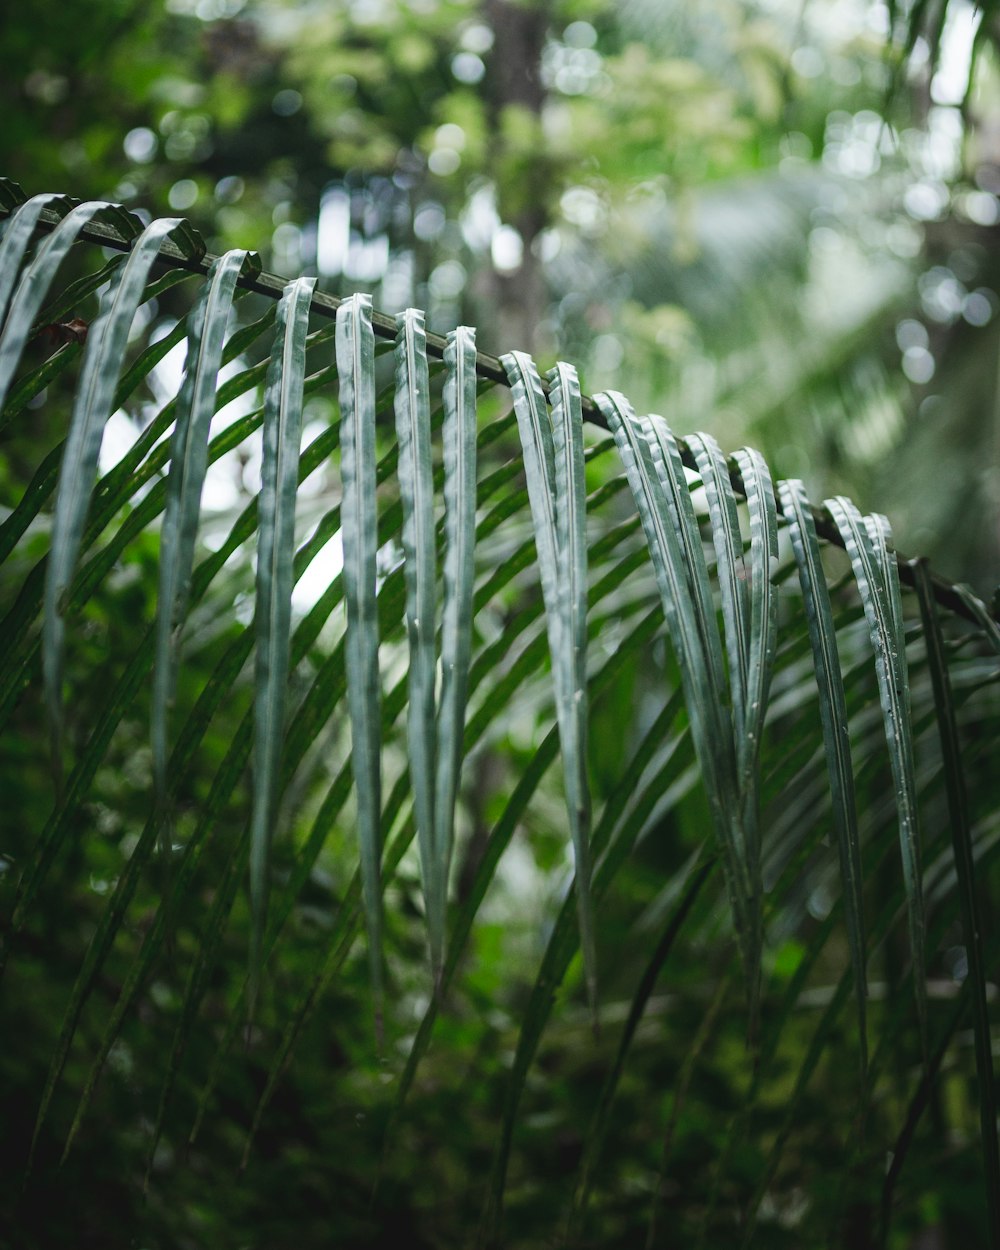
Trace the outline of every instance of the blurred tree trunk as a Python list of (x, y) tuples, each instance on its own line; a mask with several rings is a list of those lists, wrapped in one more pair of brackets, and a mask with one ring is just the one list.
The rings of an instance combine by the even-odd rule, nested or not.
[(491, 163), (497, 185), (498, 208), (503, 222), (516, 228), (524, 244), (520, 267), (506, 274), (493, 269), (491, 297), (495, 305), (497, 339), (504, 349), (535, 350), (539, 324), (545, 313), (546, 297), (542, 265), (532, 246), (548, 222), (548, 209), (539, 191), (547, 185), (544, 161), (539, 150), (532, 154), (516, 150), (505, 128), (504, 112), (515, 109), (524, 110), (521, 120), (539, 128), (546, 93), (540, 74), (542, 52), (550, 17), (546, 0), (484, 0), (483, 14), (495, 35), (489, 62), (487, 85), (492, 154)]

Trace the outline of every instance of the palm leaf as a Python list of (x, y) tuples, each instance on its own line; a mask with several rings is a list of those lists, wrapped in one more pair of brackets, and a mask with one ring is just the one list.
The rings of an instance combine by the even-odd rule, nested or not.
[(575, 852), (578, 903), (583, 955), (590, 1001), (596, 1003), (597, 994), (595, 941), (589, 901), (591, 872), (589, 783), (587, 773), (587, 730), (589, 714), (587, 695), (587, 543), (582, 412), (579, 382), (574, 367), (559, 362), (548, 375), (554, 450), (557, 547), (561, 652), (557, 662), (561, 672), (558, 717), (565, 774), (568, 813)]
[[(161, 533), (161, 553), (151, 729), (154, 779), (158, 803), (165, 804), (168, 712), (176, 681), (177, 635), (184, 618), (189, 593), (203, 484), (208, 465), (208, 433), (215, 406), (215, 394), (227, 323), (224, 311), (232, 304), (236, 281), (246, 259), (246, 253), (232, 251), (215, 263), (190, 317), (191, 353), (184, 384), (178, 398), (171, 448), (171, 471)], [(162, 829), (169, 849), (169, 832), (164, 818)]]
[(343, 534), (345, 599), (347, 610), (347, 690), (352, 732), (352, 758), (356, 790), (363, 887), (377, 1035), (382, 1035), (382, 979), (380, 874), (381, 838), (380, 821), (381, 793), (378, 642), (375, 602), (377, 533), (375, 498), (374, 363), (370, 298), (358, 295), (342, 304), (337, 316), (337, 363), (340, 380), (340, 405), (342, 414), (341, 469), (343, 481)]
[(53, 524), (52, 546), (46, 571), (43, 665), (55, 771), (61, 777), (62, 697), (63, 650), (65, 633), (63, 601), (79, 554), (86, 509), (94, 481), (104, 425), (110, 415), (121, 360), (134, 314), (142, 296), (148, 274), (166, 236), (181, 232), (184, 224), (181, 220), (167, 219), (153, 222), (138, 239), (126, 265), (114, 277), (102, 306), (101, 315), (91, 328), (83, 370), (62, 463)]
[(278, 308), (276, 341), (268, 371), (264, 408), (262, 478), (256, 588), (257, 658), (254, 744), (254, 798), (250, 845), (250, 887), (254, 918), (253, 979), (257, 977), (266, 911), (268, 854), (276, 816), (279, 768), (284, 740), (286, 696), (289, 666), (296, 491), (298, 476), (309, 311), (315, 280), (302, 278), (290, 283)]
[[(749, 658), (744, 701), (744, 731), (737, 737), (737, 760), (742, 788), (751, 787), (756, 773), (775, 658), (777, 622), (777, 599), (772, 589), (771, 566), (778, 556), (777, 518), (773, 486), (769, 470), (760, 454), (749, 448), (742, 448), (733, 453), (746, 493), (750, 522), (750, 555)], [(737, 566), (737, 581), (742, 580)]]
[[(0, 344), (0, 408), (2, 408), (24, 347), (55, 274), (83, 226), (106, 207), (102, 202), (88, 202), (71, 210), (56, 229), (46, 238), (19, 283)], [(0, 313), (6, 304), (23, 254), (18, 254), (19, 246), (32, 231), (20, 229), (22, 217), (29, 209), (48, 207), (51, 197), (41, 196), (22, 208), (10, 226), (0, 249)], [(32, 211), (28, 217), (37, 220), (37, 215)]]
[[(561, 745), (564, 759), (567, 811), (576, 858), (579, 918), (589, 999), (596, 1005), (596, 957), (590, 899), (589, 798), (585, 766), (586, 752), (586, 706), (584, 677), (586, 669), (586, 553), (584, 537), (583, 454), (578, 384), (571, 369), (557, 366), (552, 382), (555, 401), (551, 420), (535, 364), (521, 352), (502, 358), (508, 373), (524, 456), (524, 465), (538, 551), (539, 572), (545, 602)], [(553, 423), (560, 438), (558, 457), (553, 442)]]
[(433, 511), (433, 480), (429, 383), (423, 313), (411, 308), (397, 317), (399, 329), (396, 347), (396, 423), (399, 458), (400, 491), (403, 505), (403, 543), (407, 592), (406, 616), (409, 644), (408, 748), (433, 968), (436, 977), (441, 966), (447, 866), (438, 851), (435, 835), (436, 722), (435, 709), (436, 556)]
[[(716, 831), (723, 848), (723, 864), (752, 1004), (756, 1004), (759, 950), (759, 899), (750, 880), (741, 808), (737, 796), (732, 731), (723, 719), (721, 646), (711, 609), (700, 539), (691, 531), (694, 524), (686, 486), (679, 481), (673, 452), (660, 443), (670, 435), (651, 426), (641, 427), (624, 396), (613, 394), (594, 397), (612, 428), (642, 521), (661, 594), (665, 615), (678, 660), (694, 740)], [(668, 494), (673, 500), (673, 516), (668, 503)], [(654, 446), (659, 454), (654, 465)]]
[(721, 597), (734, 721), (737, 726), (745, 724), (747, 687), (749, 678), (748, 599), (742, 540), (734, 495), (724, 457), (716, 441), (707, 435), (694, 435), (685, 440), (693, 455), (707, 496)]
[(827, 501), (826, 505), (843, 536), (855, 573), (876, 659), (876, 668), (899, 817), (899, 839), (906, 893), (916, 1001), (922, 1039), (926, 1042), (927, 1014), (925, 974), (925, 921), (920, 864), (920, 854), (906, 660), (896, 567), (889, 553), (883, 528), (878, 522), (867, 526), (851, 501), (840, 497)]
[[(406, 983), (411, 880), (421, 880), (435, 991), (415, 1018), (416, 1030), (395, 1088), (383, 1167), (414, 1092), (450, 1037), (434, 1029), (444, 1012), (460, 1011), (484, 918), (511, 842), (547, 827), (572, 843), (577, 877), (571, 889), (552, 881), (551, 926), (536, 971), (512, 989), (512, 1033), (476, 1011), (484, 1048), (508, 1052), (481, 1236), (499, 1230), (556, 988), (581, 989), (597, 1013), (595, 933), (631, 897), (621, 882), (648, 841), (684, 848), (687, 868), (664, 879), (628, 932), (637, 952), (571, 1212), (599, 1219), (615, 1109), (632, 1065), (649, 1063), (641, 1027), (653, 987), (661, 975), (684, 987), (684, 961), (702, 957), (719, 935), (703, 826), (710, 825), (723, 870), (737, 955), (723, 947), (704, 1022), (740, 970), (749, 1002), (749, 1035), (766, 1000), (759, 1046), (725, 1146), (706, 1185), (705, 1235), (726, 1215), (728, 1160), (753, 1141), (763, 1161), (741, 1203), (747, 1240), (763, 1210), (822, 1062), (841, 1043), (843, 1009), (853, 980), (867, 1117), (902, 1106), (885, 1212), (961, 1011), (940, 1013), (923, 975), (950, 925), (961, 922), (967, 950), (992, 1229), (1000, 1206), (977, 875), (1000, 844), (983, 779), (995, 737), (998, 626), (974, 596), (895, 556), (880, 517), (864, 518), (843, 498), (810, 509), (800, 483), (782, 482), (777, 507), (766, 463), (742, 448), (730, 461), (707, 435), (679, 441), (660, 417), (637, 418), (623, 395), (582, 396), (572, 367), (540, 377), (528, 356), (484, 357), (466, 327), (442, 339), (412, 309), (396, 318), (283, 281), (240, 253), (210, 258), (184, 223), (136, 220), (111, 206), (23, 196), (0, 184), (9, 222), (0, 247), (0, 425), (45, 389), (74, 397), (66, 440), (39, 463), (25, 493), (0, 525), (0, 566), (8, 599), (0, 622), (0, 717), (19, 726), (21, 710), (40, 700), (50, 717), (56, 766), (70, 760), (66, 782), (3, 887), (12, 891), (5, 959), (52, 900), (79, 898), (73, 856), (83, 805), (95, 801), (136, 724), (150, 724), (152, 800), (105, 897), (90, 904), (89, 934), (48, 1056), (33, 1150), (68, 1085), (76, 1103), (64, 1149), (83, 1136), (103, 1073), (164, 970), (164, 943), (187, 962), (151, 1110), (151, 1151), (170, 1133), (173, 1099), (200, 1085), (195, 1130), (241, 1058), (235, 1045), (263, 964), (287, 953), (259, 1034), (274, 1039), (252, 1116), (247, 1151), (307, 1025), (333, 986), (355, 986), (353, 945), (365, 931), (378, 1033)], [(70, 626), (103, 610), (158, 522), (159, 605), (106, 681), (104, 672), (77, 708), (81, 680)], [(923, 1079), (892, 1062), (909, 1050), (908, 1014), (897, 997), (889, 1009), (868, 1010), (865, 959), (905, 905), (922, 1035), (936, 1043)], [(263, 431), (262, 490), (200, 551), (202, 483)], [(108, 286), (73, 380), (77, 344), (39, 363), (18, 363), (39, 321), (58, 320)], [(807, 902), (828, 890), (835, 902), (787, 985), (765, 970), (764, 929), (776, 945), (807, 928)], [(129, 355), (135, 310), (202, 275), (192, 312)], [(117, 408), (144, 414), (131, 447), (95, 486), (103, 427)], [(658, 1134), (675, 1166), (680, 1109), (708, 1060), (687, 1051)], [(329, 930), (305, 938), (303, 895), (331, 863), (340, 875)], [(156, 412), (143, 392), (168, 352), (188, 340), (188, 363), (179, 394)], [(58, 291), (56, 273), (74, 241), (130, 251)], [(468, 760), (499, 760), (502, 796), (460, 792)], [(304, 609), (293, 596), (339, 543), (343, 563)], [(312, 395), (329, 412), (322, 432), (299, 454), (303, 404)], [(802, 1002), (824, 970), (835, 968), (819, 1021), (807, 1023)], [(169, 878), (155, 866), (157, 840), (173, 840), (167, 812), (182, 812)], [(396, 373), (377, 395), (376, 342), (396, 345)], [(250, 410), (210, 440), (208, 429), (223, 405), (243, 396)], [(846, 548), (852, 577), (824, 570), (822, 542)], [(953, 838), (926, 816), (921, 878), (917, 814), (948, 810)], [(338, 447), (342, 495), (319, 501)], [(584, 445), (582, 421), (609, 427), (613, 437)], [(242, 295), (274, 302), (246, 325)], [(916, 588), (924, 648), (900, 584)], [(761, 1114), (780, 1085), (787, 1103), (777, 1120)], [(866, 932), (866, 889), (878, 895), (878, 923)], [(205, 1003), (224, 1004), (228, 1019), (213, 1032)], [(708, 504), (699, 516), (690, 493), (695, 472)], [(779, 507), (793, 558), (779, 559)], [(902, 848), (902, 880), (890, 874), (892, 844)], [(514, 402), (508, 417), (496, 393), (506, 379)], [(308, 335), (311, 313), (337, 322)], [(291, 836), (273, 836), (280, 803)], [(443, 361), (443, 389), (432, 384), (431, 361)], [(843, 924), (850, 959), (831, 940)]]
[(65, 202), (63, 197), (49, 193), (43, 193), (22, 204), (7, 222), (0, 246), (0, 315), (6, 315), (23, 259), (40, 220), (43, 209)]
[(787, 521), (798, 570), (815, 669), (824, 746), (832, 797), (831, 816), (836, 834), (855, 987), (863, 1073), (867, 1066), (867, 1037), (866, 1014), (867, 986), (862, 867), (845, 693), (838, 654), (836, 631), (830, 598), (823, 571), (815, 526), (801, 481), (781, 481), (778, 487), (783, 513)]
[(443, 426), (445, 534), (441, 652), (441, 687), (437, 726), (437, 744), (434, 802), (434, 856), (441, 883), (436, 898), (438, 914), (429, 913), (429, 922), (443, 956), (447, 886), (453, 853), (455, 805), (463, 755), (463, 733), (472, 643), (474, 576), (474, 549), (476, 533), (476, 367), (474, 330), (462, 326), (449, 335), (445, 355), (446, 375), (443, 398), (444, 422)]

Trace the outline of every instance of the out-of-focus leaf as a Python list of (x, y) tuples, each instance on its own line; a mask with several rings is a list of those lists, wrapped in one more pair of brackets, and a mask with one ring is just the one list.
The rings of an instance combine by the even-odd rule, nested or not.
[(983, 953), (982, 922), (976, 896), (975, 869), (968, 801), (954, 696), (949, 674), (945, 646), (925, 560), (913, 562), (915, 588), (920, 609), (942, 754), (950, 825), (968, 969), (967, 982), (971, 999), (979, 1092), (980, 1125), (989, 1214), (989, 1230), (992, 1250), (1000, 1246), (1000, 1153), (997, 1136), (997, 1113), (987, 992), (987, 970)]

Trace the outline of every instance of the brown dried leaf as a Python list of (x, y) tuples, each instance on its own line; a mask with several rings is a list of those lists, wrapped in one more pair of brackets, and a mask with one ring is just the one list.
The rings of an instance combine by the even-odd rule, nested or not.
[(68, 322), (50, 324), (41, 328), (36, 337), (58, 344), (75, 343), (82, 345), (86, 342), (89, 324), (80, 318), (75, 318)]

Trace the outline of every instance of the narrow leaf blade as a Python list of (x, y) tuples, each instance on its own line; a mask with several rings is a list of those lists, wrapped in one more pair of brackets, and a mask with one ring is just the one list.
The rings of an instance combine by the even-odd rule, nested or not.
[(851, 757), (845, 689), (837, 645), (835, 623), (812, 512), (801, 481), (785, 480), (777, 483), (782, 512), (787, 521), (799, 577), (816, 678), (825, 755), (831, 790), (831, 813), (837, 840), (850, 953), (852, 964), (861, 1051), (862, 1076), (867, 1068), (867, 1007), (866, 944), (863, 903), (863, 881), (854, 779)]
[(44, 210), (61, 204), (66, 205), (64, 197), (50, 193), (44, 193), (33, 197), (18, 208), (9, 221), (0, 243), (0, 319), (5, 315), (16, 284), (19, 271), (32, 237)]
[(259, 961), (266, 917), (268, 859), (277, 810), (280, 767), (284, 737), (291, 622), (291, 593), (294, 580), (294, 531), (302, 420), (302, 407), (310, 304), (316, 279), (300, 277), (287, 285), (278, 308), (275, 345), (270, 362), (265, 389), (255, 617), (257, 626), (253, 798), (250, 844), (250, 875), (252, 914), (252, 982), (260, 973)]
[[(723, 852), (722, 862), (746, 976), (752, 1026), (759, 994), (759, 902), (748, 873), (740, 807), (737, 795), (732, 730), (723, 717), (720, 686), (721, 646), (716, 629), (714, 647), (704, 590), (696, 590), (702, 578), (694, 551), (694, 535), (688, 534), (685, 540), (694, 569), (681, 548), (681, 536), (667, 500), (668, 487), (675, 497), (675, 517), (681, 507), (679, 483), (669, 483), (672, 457), (660, 442), (659, 432), (637, 419), (627, 399), (616, 392), (593, 397), (609, 423), (641, 518), (679, 668), (693, 738), (717, 837)], [(660, 454), (654, 466), (654, 448)]]
[(736, 503), (725, 460), (716, 441), (710, 435), (697, 434), (686, 437), (686, 442), (693, 455), (707, 498), (721, 594), (734, 722), (739, 727), (745, 723), (749, 661), (748, 623), (749, 611), (745, 569)]
[(883, 526), (879, 523), (867, 524), (853, 503), (842, 496), (825, 501), (825, 505), (841, 535), (850, 558), (869, 629), (873, 649), (885, 730), (893, 778), (899, 825), (899, 840), (906, 897), (916, 1004), (923, 1048), (927, 1054), (927, 1007), (925, 943), (925, 915), (921, 876), (918, 815), (906, 660), (899, 603), (898, 581), (889, 580), (889, 572), (896, 576), (895, 558), (888, 552)]
[(778, 554), (778, 539), (776, 505), (770, 472), (762, 456), (751, 448), (742, 448), (733, 453), (745, 487), (750, 519), (750, 566), (751, 570), (749, 652), (743, 734), (737, 733), (737, 758), (741, 786), (749, 787), (756, 771), (776, 653), (777, 601), (773, 591), (770, 572), (771, 562)]
[(441, 652), (442, 680), (436, 732), (437, 745), (434, 808), (434, 852), (445, 885), (437, 900), (441, 913), (430, 917), (431, 925), (440, 929), (439, 948), (443, 951), (447, 886), (454, 847), (454, 813), (462, 762), (466, 703), (472, 647), (474, 557), (476, 530), (476, 355), (474, 330), (461, 326), (448, 335), (445, 359), (443, 446), (444, 464), (444, 532), (445, 542)]
[[(24, 346), (58, 268), (82, 228), (105, 205), (98, 201), (91, 201), (73, 208), (54, 231), (44, 241), (22, 277), (10, 305), (10, 310), (0, 343), (0, 409), (2, 409)], [(4, 263), (0, 257), (0, 315), (3, 307)]]
[(90, 330), (60, 472), (52, 530), (51, 548), (46, 568), (43, 619), (43, 680), (52, 741), (53, 763), (57, 776), (61, 776), (62, 684), (65, 629), (62, 603), (71, 581), (80, 548), (87, 508), (94, 482), (104, 427), (109, 416), (133, 317), (142, 296), (150, 270), (165, 238), (182, 223), (175, 219), (154, 220), (137, 241), (126, 265), (115, 274), (98, 318)]
[(596, 949), (590, 897), (592, 868), (590, 843), (591, 807), (587, 762), (588, 706), (587, 669), (587, 568), (586, 503), (581, 392), (575, 368), (559, 362), (549, 374), (552, 428), (554, 449), (559, 592), (562, 679), (559, 706), (560, 735), (567, 800), (575, 853), (579, 918), (589, 999), (596, 1004)]
[(555, 387), (562, 440), (558, 467), (547, 403), (534, 362), (525, 353), (515, 352), (501, 358), (509, 379), (523, 453), (526, 482), (534, 529), (551, 658), (557, 717), (563, 759), (568, 819), (576, 856), (579, 916), (588, 998), (593, 1007), (596, 1003), (596, 956), (590, 899), (589, 802), (586, 779), (585, 735), (586, 729), (585, 689), (577, 684), (581, 661), (585, 666), (585, 653), (578, 655), (581, 632), (585, 648), (586, 566), (585, 544), (582, 540), (583, 512), (582, 434), (572, 429), (575, 380), (566, 366)]
[(429, 380), (423, 312), (410, 308), (397, 316), (395, 418), (399, 451), (398, 476), (403, 512), (402, 540), (406, 583), (406, 619), (409, 651), (407, 737), (409, 763), (425, 897), (432, 966), (436, 980), (441, 966), (446, 883), (445, 866), (435, 846), (435, 782), (436, 768), (435, 701), (436, 551), (433, 506), (433, 470), (431, 457)]
[(340, 386), (341, 427), (343, 573), (347, 619), (347, 692), (352, 734), (352, 760), (357, 796), (363, 894), (376, 1017), (376, 1032), (381, 1038), (382, 1022), (381, 913), (380, 869), (381, 847), (380, 811), (381, 797), (378, 634), (376, 603), (377, 520), (375, 490), (375, 402), (374, 343), (370, 296), (357, 294), (344, 301), (337, 310), (336, 354)]
[(169, 830), (165, 815), (168, 713), (175, 683), (177, 656), (176, 634), (184, 618), (190, 589), (201, 496), (207, 466), (209, 426), (215, 410), (216, 384), (235, 287), (246, 253), (233, 250), (215, 261), (188, 321), (189, 343), (186, 373), (176, 405), (176, 420), (170, 448), (170, 469), (161, 535), (156, 644), (152, 693), (151, 734), (155, 795), (161, 811), (161, 837), (169, 842)]

